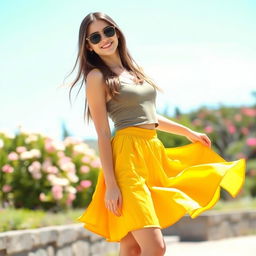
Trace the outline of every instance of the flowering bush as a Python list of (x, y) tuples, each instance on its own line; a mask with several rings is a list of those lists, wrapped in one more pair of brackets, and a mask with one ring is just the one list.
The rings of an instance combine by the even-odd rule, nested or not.
[(0, 199), (3, 203), (11, 205), (17, 208), (21, 207), (30, 208), (39, 208), (57, 210), (73, 206), (82, 207), (87, 206), (91, 199), (97, 180), (99, 168), (101, 167), (100, 161), (93, 149), (89, 148), (87, 144), (78, 139), (71, 137), (67, 137), (61, 142), (38, 133), (28, 133), (20, 130), (17, 134), (13, 135), (0, 131)]
[(238, 108), (232, 107), (221, 107), (217, 110), (213, 110), (211, 111), (204, 108), (200, 110), (197, 114), (195, 113), (191, 116), (193, 125), (198, 129), (208, 134), (213, 143), (213, 147), (227, 160), (233, 160), (241, 158), (245, 158), (247, 163), (246, 177), (244, 189), (243, 193), (252, 196), (256, 196), (256, 106), (250, 107), (242, 107)]
[[(186, 114), (181, 114), (179, 110), (176, 113), (176, 117), (171, 119), (186, 126), (187, 126), (196, 131), (206, 133), (212, 141), (212, 148), (224, 158), (229, 161), (235, 160), (241, 158), (245, 158), (247, 163), (246, 178), (245, 185), (242, 194), (246, 194), (252, 196), (256, 196), (256, 106), (248, 107), (226, 107), (222, 106), (217, 109), (213, 110), (203, 107), (193, 112)], [(170, 135), (160, 131), (158, 133), (159, 137), (167, 147), (173, 147), (189, 143), (184, 136), (174, 135)]]

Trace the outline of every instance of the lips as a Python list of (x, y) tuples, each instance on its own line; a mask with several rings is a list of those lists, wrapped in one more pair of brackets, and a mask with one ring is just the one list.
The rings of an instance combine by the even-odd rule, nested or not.
[[(101, 48), (105, 49), (109, 48), (112, 44), (114, 42), (110, 42), (106, 44), (101, 47)], [(107, 47), (106, 48), (106, 46), (107, 46)]]

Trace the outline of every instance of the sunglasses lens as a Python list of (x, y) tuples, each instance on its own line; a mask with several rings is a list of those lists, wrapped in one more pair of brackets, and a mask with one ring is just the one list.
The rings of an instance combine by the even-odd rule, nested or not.
[(108, 37), (111, 37), (115, 35), (115, 28), (111, 26), (108, 26), (110, 27), (106, 27), (104, 30), (104, 34)]
[(97, 34), (92, 34), (94, 35), (90, 36), (90, 41), (92, 44), (96, 44), (100, 42), (101, 38), (100, 34), (96, 33)]

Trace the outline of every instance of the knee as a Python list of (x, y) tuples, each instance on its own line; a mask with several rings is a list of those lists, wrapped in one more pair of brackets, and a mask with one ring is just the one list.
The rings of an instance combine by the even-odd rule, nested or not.
[(164, 244), (160, 244), (146, 248), (144, 249), (146, 250), (142, 250), (144, 254), (142, 255), (146, 254), (144, 255), (161, 256), (165, 255), (166, 249), (166, 245)]
[(141, 254), (141, 248), (138, 246), (133, 246), (135, 247), (131, 248), (131, 256), (140, 256)]
[(155, 251), (153, 255), (160, 256), (166, 255), (165, 254), (166, 250), (166, 246), (164, 245), (160, 245), (162, 246), (157, 246), (155, 249)]
[(162, 255), (160, 256), (165, 255), (166, 251), (166, 247), (165, 242), (161, 247), (160, 245), (159, 251), (159, 255)]
[(124, 255), (127, 256), (125, 255), (129, 256), (127, 255), (132, 256), (140, 256), (141, 254), (141, 249), (139, 245), (130, 245), (128, 246), (121, 246), (120, 249), (120, 255), (122, 256)]

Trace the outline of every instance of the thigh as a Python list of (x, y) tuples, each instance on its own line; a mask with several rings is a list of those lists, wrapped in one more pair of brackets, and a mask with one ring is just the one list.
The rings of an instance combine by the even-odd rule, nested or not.
[(125, 237), (120, 240), (120, 249), (130, 250), (135, 249), (139, 250), (140, 248), (140, 247), (138, 243), (135, 239), (132, 233), (130, 231)]
[(165, 249), (166, 247), (164, 239), (160, 228), (156, 227), (146, 227), (148, 228), (144, 228), (132, 231), (131, 232), (141, 248), (145, 248), (154, 250), (156, 248), (160, 248)]

